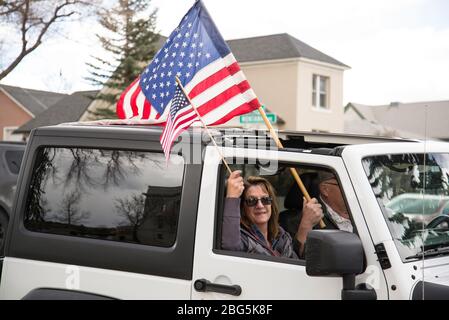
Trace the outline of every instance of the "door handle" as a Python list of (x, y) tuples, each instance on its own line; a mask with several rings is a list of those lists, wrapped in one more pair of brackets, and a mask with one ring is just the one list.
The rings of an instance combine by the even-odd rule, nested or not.
[(203, 292), (215, 292), (233, 295), (235, 296), (239, 296), (241, 294), (242, 290), (240, 286), (238, 285), (229, 285), (217, 284), (213, 283), (208, 280), (204, 279), (199, 279), (194, 282), (194, 287), (196, 291)]

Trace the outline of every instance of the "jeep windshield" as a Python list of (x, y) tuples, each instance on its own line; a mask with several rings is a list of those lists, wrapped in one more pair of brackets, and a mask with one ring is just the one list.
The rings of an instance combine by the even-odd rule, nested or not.
[(382, 155), (366, 157), (362, 161), (364, 169), (384, 216), (402, 260), (407, 261), (449, 254), (449, 188), (448, 184), (449, 172), (449, 154), (442, 153), (416, 154), (402, 154)]

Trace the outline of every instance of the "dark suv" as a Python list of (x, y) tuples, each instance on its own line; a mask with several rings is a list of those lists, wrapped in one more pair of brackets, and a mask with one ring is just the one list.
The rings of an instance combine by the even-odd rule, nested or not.
[(25, 148), (25, 142), (12, 142), (0, 141), (0, 253), (3, 253), (5, 233), (7, 229), (9, 218), (11, 212), (13, 199), (15, 193), (17, 181), (21, 163)]

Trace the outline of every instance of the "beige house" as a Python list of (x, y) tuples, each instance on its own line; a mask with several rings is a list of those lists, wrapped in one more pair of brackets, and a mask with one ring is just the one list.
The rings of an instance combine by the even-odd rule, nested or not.
[[(350, 68), (344, 64), (285, 33), (280, 34), (227, 41), (240, 66), (259, 99), (261, 103), (281, 120), (274, 126), (283, 129), (292, 129), (308, 131), (343, 132), (344, 126), (343, 113), (343, 72)], [(244, 117), (236, 117), (227, 123), (228, 126), (256, 127), (264, 127), (263, 123), (246, 122)], [(93, 112), (97, 107), (104, 107), (104, 101), (95, 101), (87, 108)], [(89, 114), (86, 110), (80, 121), (89, 120)]]
[(307, 131), (343, 132), (344, 127), (343, 114), (343, 72), (350, 68), (342, 63), (287, 34), (277, 34), (268, 36), (227, 41), (232, 51), (262, 104), (277, 114), (285, 121), (284, 125), (279, 126), (280, 129), (289, 129)]

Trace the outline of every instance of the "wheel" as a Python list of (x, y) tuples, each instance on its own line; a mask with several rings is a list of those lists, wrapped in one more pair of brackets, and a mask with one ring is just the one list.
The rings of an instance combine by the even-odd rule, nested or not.
[(8, 215), (4, 210), (0, 208), (0, 256), (4, 256), (4, 248), (6, 239), (6, 235), (8, 226), (9, 219)]

